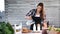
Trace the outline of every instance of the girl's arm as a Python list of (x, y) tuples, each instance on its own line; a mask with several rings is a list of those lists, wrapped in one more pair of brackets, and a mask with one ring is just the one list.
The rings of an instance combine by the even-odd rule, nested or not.
[(47, 13), (43, 12), (43, 19), (46, 20), (46, 14)]
[(31, 10), (26, 14), (25, 18), (29, 20), (33, 19), (32, 18), (31, 14), (32, 16), (32, 10)]
[(45, 23), (43, 23), (45, 28), (47, 28), (47, 24), (46, 17), (45, 11), (43, 17), (44, 18), (43, 22)]

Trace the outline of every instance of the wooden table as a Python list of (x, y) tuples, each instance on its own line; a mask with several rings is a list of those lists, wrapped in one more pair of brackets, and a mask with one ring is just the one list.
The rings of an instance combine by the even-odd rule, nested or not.
[(21, 33), (24, 34), (42, 34), (40, 33)]
[[(57, 32), (53, 31), (50, 31), (46, 33), (50, 34), (57, 34)], [(24, 34), (43, 34), (41, 33), (21, 33)]]
[(40, 31), (36, 31), (36, 32), (24, 33), (21, 34), (42, 34), (42, 31), (38, 32)]

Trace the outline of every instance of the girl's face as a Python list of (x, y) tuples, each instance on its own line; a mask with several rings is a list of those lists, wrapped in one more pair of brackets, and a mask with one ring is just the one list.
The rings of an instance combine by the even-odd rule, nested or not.
[(42, 6), (37, 6), (37, 11), (41, 12), (40, 11), (42, 10)]

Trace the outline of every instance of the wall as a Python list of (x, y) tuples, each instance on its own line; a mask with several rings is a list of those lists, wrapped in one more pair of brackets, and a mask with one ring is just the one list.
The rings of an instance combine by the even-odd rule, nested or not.
[(60, 22), (59, 24), (60, 20), (59, 18), (60, 16), (59, 17), (60, 11), (59, 13), (60, 8), (59, 10), (60, 5), (59, 0), (5, 0), (5, 10), (6, 14), (5, 12), (6, 16), (7, 19), (5, 20), (8, 21), (12, 24), (16, 24), (14, 23), (18, 24), (23, 22), (23, 24), (27, 22), (26, 21), (25, 16), (28, 11), (34, 8), (36, 8), (36, 6), (39, 2), (43, 2), (44, 3), (46, 15), (47, 20), (47, 22), (48, 20), (50, 25), (54, 25), (58, 27), (60, 26)]

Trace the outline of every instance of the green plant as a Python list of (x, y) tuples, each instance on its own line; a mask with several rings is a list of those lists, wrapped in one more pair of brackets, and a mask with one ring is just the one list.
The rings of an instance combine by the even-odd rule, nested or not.
[[(0, 22), (0, 34), (14, 34), (14, 31), (12, 27), (9, 23), (4, 22)], [(13, 30), (13, 31), (12, 32), (12, 30)]]
[(14, 34), (14, 30), (9, 22), (6, 23), (8, 24), (6, 24), (10, 31), (12, 31), (12, 34)]
[(60, 28), (57, 28), (56, 31), (59, 32), (60, 32)]
[(49, 32), (50, 31), (52, 27), (50, 25), (48, 28)]
[(60, 32), (60, 28), (54, 28), (50, 26), (48, 28), (49, 31), (53, 29), (54, 30), (58, 32)]

